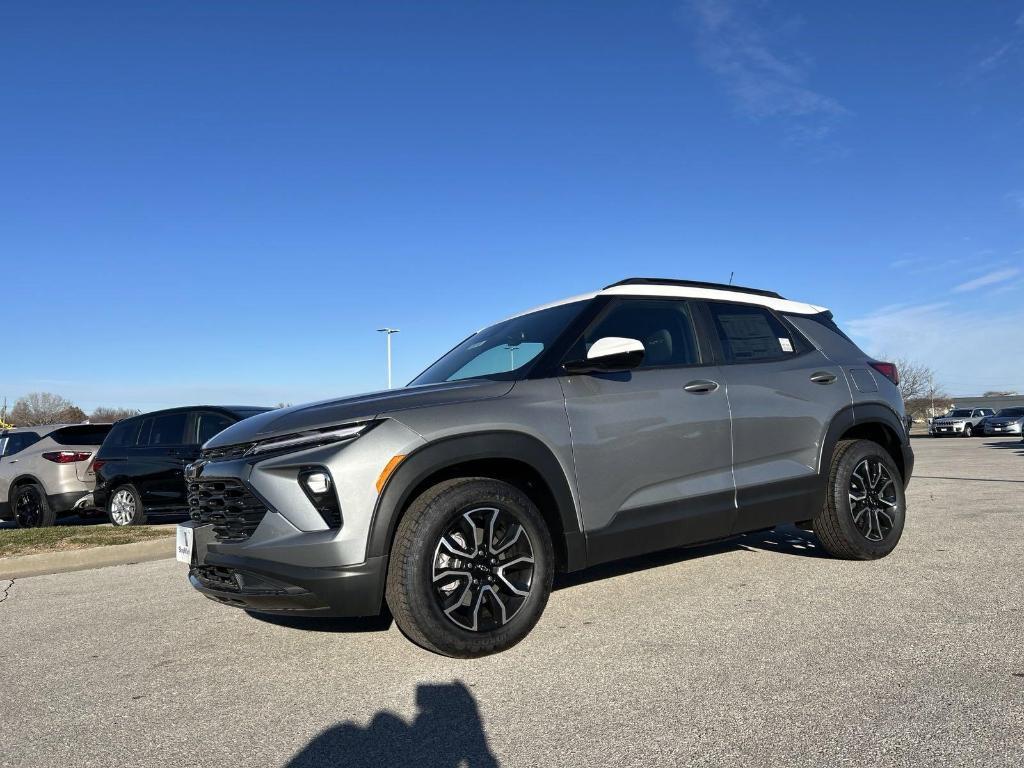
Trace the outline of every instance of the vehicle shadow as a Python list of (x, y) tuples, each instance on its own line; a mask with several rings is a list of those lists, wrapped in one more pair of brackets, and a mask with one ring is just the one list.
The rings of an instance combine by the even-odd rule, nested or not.
[(1015, 450), (1024, 456), (1024, 440), (1016, 439), (1015, 438), (1007, 441), (991, 442), (982, 443), (984, 447), (992, 449), (1006, 449)]
[(386, 606), (379, 616), (342, 618), (324, 617), (306, 617), (266, 614), (249, 611), (245, 611), (247, 615), (262, 622), (277, 626), (305, 631), (339, 633), (387, 632), (393, 622), (393, 618)]
[[(97, 525), (108, 524), (109, 520), (105, 514), (85, 517), (74, 515), (58, 518), (54, 525), (56, 527), (83, 526), (84, 527)], [(18, 528), (17, 524), (12, 520), (0, 521), (0, 530), (14, 529)]]
[(701, 545), (669, 549), (589, 568), (583, 571), (556, 575), (553, 589), (559, 590), (658, 567), (740, 550), (751, 552), (762, 551), (813, 558), (826, 558), (831, 556), (822, 549), (814, 534), (791, 525), (784, 525), (773, 529), (750, 533)]
[[(766, 552), (814, 558), (829, 558), (829, 554), (823, 550), (814, 534), (791, 525), (783, 525), (776, 528), (755, 532), (701, 545), (673, 548), (592, 567), (582, 571), (556, 574), (552, 590), (560, 590), (663, 566), (735, 551)], [(308, 631), (353, 633), (389, 631), (393, 619), (386, 606), (380, 616), (352, 618), (302, 617), (245, 612), (253, 618), (272, 625)]]
[(468, 687), (459, 680), (449, 684), (420, 684), (416, 690), (417, 714), (411, 723), (386, 710), (377, 712), (366, 728), (351, 721), (342, 722), (323, 731), (286, 764), (288, 768), (377, 768), (383, 766), (391, 768), (497, 768), (499, 764), (489, 746), (477, 704)]

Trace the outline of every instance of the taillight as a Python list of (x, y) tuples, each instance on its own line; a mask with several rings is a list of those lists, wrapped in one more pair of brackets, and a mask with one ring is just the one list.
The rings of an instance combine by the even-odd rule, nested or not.
[(89, 471), (95, 472), (104, 466), (107, 462), (106, 460), (94, 459), (90, 466)]
[(895, 385), (899, 385), (899, 373), (896, 365), (890, 362), (869, 361), (869, 365), (888, 379)]
[(58, 452), (50, 452), (41, 454), (43, 458), (53, 462), (61, 464), (74, 463), (87, 460), (92, 454), (89, 452), (67, 451), (60, 451)]

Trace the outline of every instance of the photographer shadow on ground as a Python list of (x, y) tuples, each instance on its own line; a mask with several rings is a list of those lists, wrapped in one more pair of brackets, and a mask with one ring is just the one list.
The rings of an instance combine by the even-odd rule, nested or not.
[(457, 681), (450, 684), (418, 685), (416, 695), (418, 713), (411, 724), (389, 711), (379, 711), (365, 728), (349, 721), (331, 727), (315, 738), (287, 764), (288, 768), (404, 768), (408, 767), (423, 768), (497, 768), (499, 764), (489, 747), (476, 703), (470, 691), (463, 683)]

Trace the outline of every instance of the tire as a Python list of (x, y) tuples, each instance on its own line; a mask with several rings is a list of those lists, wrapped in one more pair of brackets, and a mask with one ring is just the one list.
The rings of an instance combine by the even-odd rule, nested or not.
[[(906, 514), (906, 503), (902, 478), (893, 460), (882, 446), (869, 440), (848, 440), (839, 442), (833, 454), (825, 503), (814, 521), (814, 530), (825, 550), (839, 559), (870, 560), (886, 556), (895, 548), (902, 535)], [(853, 497), (862, 493), (865, 497), (863, 503)]]
[(116, 527), (131, 525), (144, 525), (147, 521), (146, 513), (141, 502), (141, 496), (135, 487), (130, 484), (125, 484), (114, 489), (108, 500), (106, 509), (108, 520)]
[(974, 435), (974, 430), (972, 424), (966, 424), (963, 431), (962, 436), (966, 438), (972, 438)]
[(38, 483), (28, 483), (16, 487), (11, 496), (11, 507), (16, 524), (20, 528), (49, 527), (55, 524), (57, 516), (56, 512), (48, 502), (44, 489)]
[[(411, 504), (398, 525), (391, 551), (386, 586), (386, 601), (401, 631), (415, 643), (438, 654), (461, 658), (477, 657), (504, 651), (522, 640), (532, 629), (544, 611), (551, 589), (555, 565), (550, 533), (538, 509), (527, 496), (510, 484), (487, 478), (460, 478), (439, 483), (423, 493)], [(468, 547), (470, 534), (474, 537), (473, 547)]]

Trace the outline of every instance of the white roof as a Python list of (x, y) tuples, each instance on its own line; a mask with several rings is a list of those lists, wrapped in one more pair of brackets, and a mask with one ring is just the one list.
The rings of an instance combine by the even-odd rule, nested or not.
[(812, 315), (827, 311), (826, 307), (737, 290), (732, 290), (683, 285), (635, 283), (635, 284), (615, 285), (602, 290), (567, 298), (536, 307), (513, 316), (517, 317), (541, 310), (575, 302), (588, 300), (601, 295), (680, 298), (688, 298), (727, 301), (764, 306), (783, 313)]

